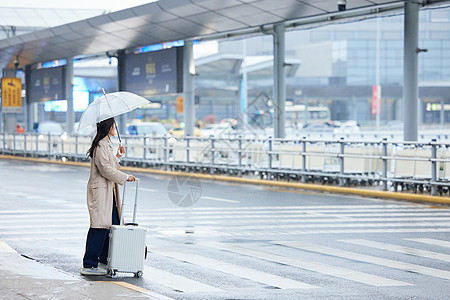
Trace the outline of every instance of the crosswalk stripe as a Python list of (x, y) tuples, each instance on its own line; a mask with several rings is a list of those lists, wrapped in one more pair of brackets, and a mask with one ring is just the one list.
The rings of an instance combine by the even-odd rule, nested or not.
[(340, 240), (340, 241), (357, 245), (375, 248), (378, 249), (390, 251), (405, 254), (417, 256), (434, 259), (443, 261), (450, 262), (450, 255), (445, 254), (441, 253), (424, 250), (418, 249), (402, 246), (395, 245), (379, 242), (369, 240), (361, 239), (351, 239), (347, 240)]
[(233, 203), (240, 203), (239, 201), (226, 199), (213, 197), (202, 196), (201, 199), (208, 200), (216, 201), (220, 202)]
[(145, 279), (146, 279), (171, 288), (175, 290), (181, 291), (186, 293), (207, 292), (222, 292), (223, 290), (209, 285), (204, 283), (199, 282), (176, 274), (152, 267), (146, 265), (144, 268)]
[(146, 188), (141, 188), (143, 187), (139, 188), (140, 191), (153, 192), (158, 192), (158, 190)]
[[(359, 213), (368, 214), (378, 212), (388, 212), (418, 213), (416, 212), (425, 213), (433, 213), (441, 215), (450, 215), (450, 210), (442, 211), (444, 210), (426, 209), (386, 209), (382, 208), (369, 210), (365, 209), (343, 210), (334, 209), (332, 210), (314, 210), (300, 209), (278, 210), (265, 209), (263, 210), (244, 210), (240, 211), (228, 210), (223, 210), (219, 207), (218, 209), (205, 211), (191, 210), (186, 210), (182, 211), (178, 210), (174, 211), (164, 211), (140, 210), (140, 212), (150, 215), (159, 215), (163, 213), (168, 216), (189, 215), (211, 215), (234, 214), (244, 215), (253, 213), (275, 215), (284, 214), (289, 215), (306, 214), (323, 214), (327, 216), (331, 213), (337, 215), (345, 214), (347, 215)], [(239, 203), (239, 201), (229, 200), (213, 197), (201, 197), (201, 199), (207, 199), (217, 201), (233, 203)]]
[(316, 272), (333, 276), (374, 286), (406, 286), (411, 284), (399, 281), (365, 273), (348, 269), (342, 268), (320, 263), (305, 260), (298, 258), (293, 258), (251, 249), (229, 244), (209, 243), (204, 243), (203, 245), (217, 249), (224, 250), (265, 260), (288, 265)]
[[(391, 229), (362, 229), (358, 230), (354, 229), (347, 229), (341, 230), (337, 229), (323, 230), (297, 230), (279, 231), (273, 230), (261, 232), (257, 231), (227, 232), (213, 230), (203, 229), (194, 230), (196, 236), (207, 237), (222, 237), (245, 236), (253, 237), (258, 236), (270, 236), (303, 235), (328, 234), (341, 234), (372, 233), (435, 233), (450, 232), (450, 228), (431, 228)], [(80, 232), (86, 233), (88, 231), (88, 227), (78, 230), (63, 230), (47, 231), (30, 233), (29, 231), (21, 232), (16, 232), (6, 235), (0, 235), (5, 240), (25, 240), (29, 241), (50, 240), (70, 240), (80, 235)], [(168, 229), (147, 229), (147, 235), (152, 236), (164, 237), (173, 236), (186, 236), (186, 228)], [(85, 238), (84, 234), (81, 238)]]
[(440, 246), (450, 248), (450, 241), (445, 241), (436, 239), (426, 238), (404, 238), (404, 240), (407, 240), (417, 242), (424, 243), (432, 245)]
[(265, 284), (269, 286), (274, 286), (283, 289), (295, 289), (316, 288), (316, 286), (311, 285), (287, 278), (240, 266), (209, 258), (185, 252), (179, 252), (169, 249), (150, 247), (150, 252), (163, 256), (169, 257), (177, 260), (184, 261), (206, 268), (244, 278)]
[[(245, 210), (263, 210), (267, 209), (274, 210), (306, 210), (329, 209), (343, 210), (356, 209), (369, 209), (378, 208), (389, 209), (393, 208), (416, 209), (425, 209), (436, 210), (435, 208), (431, 209), (425, 205), (408, 203), (410, 204), (380, 205), (375, 204), (371, 205), (333, 205), (301, 206), (256, 206), (222, 207), (219, 208), (224, 211)], [(218, 210), (218, 207), (191, 207), (187, 208), (183, 208), (183, 210), (198, 211)], [(180, 208), (162, 208), (158, 209), (146, 209), (152, 211), (173, 211), (180, 210)], [(212, 198), (215, 195), (211, 195)]]
[[(259, 230), (289, 229), (326, 228), (372, 228), (395, 227), (433, 227), (437, 226), (446, 227), (450, 227), (450, 222), (437, 222), (431, 221), (433, 222), (387, 223), (389, 222), (367, 223), (339, 223), (339, 222), (319, 224), (307, 224), (261, 225), (242, 225), (196, 226), (197, 229), (219, 230), (226, 229), (228, 233), (233, 233), (233, 230), (239, 230), (236, 232)], [(0, 226), (3, 234), (12, 233), (18, 233), (19, 230), (30, 230), (26, 233), (34, 234), (38, 234), (44, 229), (52, 229), (56, 228), (60, 229), (67, 228), (85, 228), (89, 226), (88, 218), (85, 218), (76, 222), (66, 223), (60, 223), (53, 221), (38, 225), (32, 223), (27, 225), (25, 224), (10, 224)], [(160, 224), (156, 223), (149, 223), (143, 220), (140, 220), (139, 225), (151, 228), (156, 228), (179, 229), (184, 229), (187, 225), (180, 224), (164, 223)], [(33, 231), (29, 229), (36, 229)]]
[(42, 210), (44, 209), (28, 210), (29, 209), (20, 210), (8, 210), (0, 211), (0, 216), (1, 214), (3, 219), (3, 217), (16, 216), (22, 216), (26, 217), (29, 215), (37, 214), (37, 215), (41, 216), (45, 213), (45, 216), (50, 216), (59, 215), (59, 213), (61, 213), (69, 215), (72, 213), (87, 212), (87, 207), (84, 209), (51, 209), (51, 213), (49, 209)]
[(276, 244), (303, 250), (321, 253), (333, 256), (374, 264), (410, 272), (414, 272), (430, 276), (446, 279), (450, 279), (450, 272), (445, 270), (436, 269), (409, 263), (402, 262), (381, 258), (371, 256), (342, 250), (339, 250), (322, 246), (305, 243), (297, 241), (277, 241), (273, 244)]
[(78, 240), (82, 242), (80, 243), (84, 243), (85, 240), (87, 235), (87, 229), (84, 234), (80, 234), (80, 232), (71, 234), (59, 235), (43, 236), (41, 235), (37, 236), (35, 235), (28, 237), (21, 236), (17, 237), (3, 237), (4, 240), (9, 241), (26, 241), (30, 242), (35, 241), (67, 241), (65, 240), (71, 241)]
[[(40, 214), (32, 215), (28, 215), (20, 219), (17, 223), (24, 224), (29, 223), (36, 224), (45, 223), (84, 222), (89, 219), (87, 211), (82, 212), (84, 213), (62, 215), (58, 214), (52, 217), (42, 218)], [(301, 224), (306, 223), (335, 223), (343, 221), (338, 219), (325, 219), (321, 217), (311, 217), (309, 216), (301, 218), (285, 218), (284, 216), (280, 216), (275, 219), (264, 220), (264, 224), (282, 224), (297, 223)], [(396, 223), (405, 222), (413, 222), (430, 221), (430, 217), (410, 217), (388, 218), (362, 218), (353, 218), (345, 219), (344, 222), (375, 222), (379, 223), (384, 222)], [(162, 222), (162, 219), (167, 219), (164, 217), (157, 218), (144, 214), (138, 214), (139, 223), (155, 226), (165, 225), (167, 223), (174, 225), (182, 225), (186, 224), (186, 220), (180, 217), (179, 221)], [(262, 222), (258, 219), (237, 219), (235, 220), (231, 220), (222, 225), (222, 227), (236, 226), (240, 226), (240, 227), (253, 224), (259, 224)], [(199, 226), (214, 225), (218, 223), (215, 217), (212, 217), (211, 220), (193, 220), (189, 218), (189, 224), (192, 225)], [(18, 224), (13, 224), (16, 218), (11, 215), (10, 220), (7, 224), (0, 225), (0, 228), (12, 228)], [(442, 224), (439, 222), (446, 222), (450, 221), (450, 217), (435, 217), (432, 221), (438, 225)], [(125, 218), (131, 218), (131, 214), (127, 212), (125, 214)], [(2, 216), (2, 220), (7, 219)]]
[[(323, 218), (332, 219), (334, 218), (346, 221), (350, 221), (356, 218), (372, 217), (376, 216), (373, 214), (335, 215), (334, 214), (320, 215), (307, 215), (303, 214), (281, 215), (251, 214), (242, 215), (236, 214), (208, 215), (196, 215), (174, 216), (159, 215), (155, 216), (148, 215), (141, 212), (139, 212), (138, 221), (149, 219), (153, 221), (175, 221), (182, 220), (188, 217), (190, 221), (215, 220), (219, 219), (222, 220), (232, 220), (230, 221), (239, 220), (239, 221), (246, 220), (261, 220), (261, 222), (265, 222), (266, 220), (281, 219), (286, 220), (290, 219), (297, 220), (302, 220), (306, 218), (313, 219)], [(381, 217), (381, 220), (389, 220), (387, 217), (420, 217), (425, 218), (425, 216), (436, 218), (438, 220), (443, 217), (450, 218), (450, 213), (446, 214), (425, 214), (418, 213), (414, 214), (397, 214), (381, 213), (376, 215)], [(42, 220), (53, 219), (57, 217), (60, 218), (79, 216), (75, 211), (71, 213), (41, 214), (37, 216)], [(17, 220), (18, 222), (25, 221), (34, 216), (30, 214), (18, 215), (5, 215), (1, 216), (2, 220), (14, 221)], [(88, 216), (87, 210), (82, 212), (78, 212), (80, 216)], [(396, 220), (392, 218), (392, 222)]]

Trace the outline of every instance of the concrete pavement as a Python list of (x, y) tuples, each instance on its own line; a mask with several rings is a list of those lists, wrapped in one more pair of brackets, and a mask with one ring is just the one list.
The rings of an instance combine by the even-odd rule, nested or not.
[(0, 299), (97, 299), (123, 299), (127, 298), (140, 299), (172, 299), (146, 290), (125, 282), (115, 281), (101, 281), (107, 277), (100, 276), (96, 278), (100, 281), (94, 281), (89, 278), (77, 277), (27, 258), (23, 257), (7, 244), (0, 240)]

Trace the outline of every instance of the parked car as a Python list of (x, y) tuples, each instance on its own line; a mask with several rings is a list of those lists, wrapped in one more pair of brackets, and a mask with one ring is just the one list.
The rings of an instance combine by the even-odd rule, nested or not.
[(139, 123), (136, 123), (129, 126), (128, 126), (127, 130), (127, 134), (131, 135), (150, 136), (161, 137), (165, 136), (169, 133), (168, 132), (164, 126), (160, 123), (156, 122), (143, 122)]
[[(185, 135), (185, 133), (184, 128), (179, 127), (175, 127), (170, 130), (170, 133), (175, 137), (184, 137)], [(194, 137), (201, 137), (202, 135), (200, 128), (194, 127)]]
[(62, 127), (59, 123), (51, 121), (43, 121), (45, 122), (40, 122), (37, 128), (37, 132), (40, 134), (44, 135), (48, 134), (55, 135), (63, 135), (64, 133), (64, 131)]
[(335, 133), (357, 133), (361, 131), (359, 124), (355, 121), (347, 121), (343, 123), (338, 127), (336, 128), (334, 130)]
[(326, 122), (328, 123), (309, 123), (304, 126), (302, 130), (305, 132), (334, 132), (332, 131), (336, 128), (335, 127), (333, 124)]
[(233, 131), (232, 125), (228, 122), (224, 122), (219, 124), (214, 124), (206, 126), (201, 129), (201, 136), (206, 137), (214, 136), (215, 137), (228, 137)]

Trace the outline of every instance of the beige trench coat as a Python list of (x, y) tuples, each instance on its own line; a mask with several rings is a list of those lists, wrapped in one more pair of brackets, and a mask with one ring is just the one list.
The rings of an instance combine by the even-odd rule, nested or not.
[(90, 228), (104, 228), (109, 229), (112, 224), (113, 191), (115, 193), (116, 205), (120, 220), (121, 216), (121, 203), (119, 193), (119, 188), (118, 184), (122, 185), (126, 182), (128, 175), (118, 170), (120, 166), (115, 156), (111, 147), (109, 146), (107, 137), (106, 137), (100, 141), (94, 152), (91, 162), (90, 177), (87, 186), (87, 202), (90, 218)]

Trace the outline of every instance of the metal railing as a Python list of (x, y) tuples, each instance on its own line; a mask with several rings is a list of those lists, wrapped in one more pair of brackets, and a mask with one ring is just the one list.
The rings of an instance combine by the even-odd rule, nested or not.
[[(411, 190), (415, 192), (427, 191), (434, 195), (448, 193), (450, 188), (450, 144), (433, 141), (427, 142), (394, 142), (384, 139), (380, 141), (350, 141), (343, 138), (334, 140), (302, 139), (248, 138), (235, 137), (225, 138), (187, 138), (136, 136), (123, 136), (122, 140), (127, 152), (121, 161), (125, 164), (148, 167), (216, 174), (227, 174), (239, 176), (258, 176), (263, 179), (276, 180), (297, 180), (303, 182), (318, 182), (324, 184), (337, 184), (341, 186), (358, 185), (379, 185), (382, 190)], [(78, 135), (68, 136), (29, 134), (0, 134), (0, 152), (4, 154), (37, 157), (49, 157), (54, 159), (87, 160), (86, 153), (92, 143), (92, 137)]]

